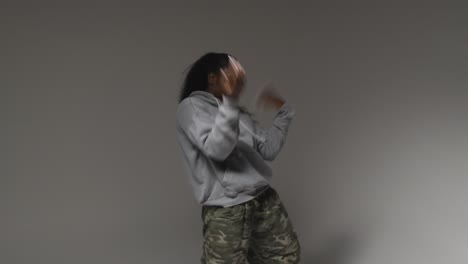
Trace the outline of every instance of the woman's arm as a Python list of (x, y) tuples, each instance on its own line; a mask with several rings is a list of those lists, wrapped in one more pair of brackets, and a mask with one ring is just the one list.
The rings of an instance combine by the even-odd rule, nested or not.
[(269, 161), (273, 161), (282, 148), (286, 140), (287, 135), (290, 124), (294, 116), (295, 112), (293, 108), (288, 104), (284, 103), (280, 108), (273, 122), (273, 125), (269, 129), (265, 129), (261, 127), (258, 123), (254, 121), (254, 125), (255, 133), (265, 140), (259, 140), (254, 138), (255, 144), (255, 148), (264, 159)]
[(215, 160), (222, 161), (226, 159), (233, 150), (237, 143), (239, 132), (239, 109), (237, 100), (223, 95), (223, 102), (220, 106), (217, 114), (214, 119), (207, 113), (196, 106), (197, 104), (193, 103), (191, 98), (181, 103), (177, 112), (177, 119), (179, 127), (187, 136), (190, 141), (196, 146), (207, 156)]

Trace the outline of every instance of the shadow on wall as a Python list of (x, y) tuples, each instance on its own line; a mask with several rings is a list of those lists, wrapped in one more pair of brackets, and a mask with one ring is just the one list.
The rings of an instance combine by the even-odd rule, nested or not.
[(310, 254), (306, 255), (304, 250), (302, 250), (302, 259), (301, 263), (306, 264), (346, 264), (350, 263), (350, 260), (358, 245), (356, 236), (351, 232), (347, 232), (345, 233), (341, 233), (328, 241), (320, 248), (322, 249), (317, 250), (315, 254), (311, 255)]

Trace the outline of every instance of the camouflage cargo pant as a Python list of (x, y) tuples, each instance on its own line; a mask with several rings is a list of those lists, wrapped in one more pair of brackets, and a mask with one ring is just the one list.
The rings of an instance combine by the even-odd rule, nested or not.
[(201, 259), (202, 264), (262, 264), (299, 263), (300, 259), (301, 249), (297, 235), (288, 216), (288, 214), (277, 193), (273, 188), (269, 188), (254, 199), (242, 204), (224, 208), (223, 207), (205, 206), (202, 207), (203, 230), (204, 239), (203, 246), (203, 251)]

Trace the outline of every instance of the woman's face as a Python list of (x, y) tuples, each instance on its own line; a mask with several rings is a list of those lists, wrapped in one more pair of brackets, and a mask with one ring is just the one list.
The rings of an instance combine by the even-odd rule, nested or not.
[(245, 83), (245, 71), (240, 63), (233, 57), (229, 56), (229, 64), (225, 67), (221, 69), (219, 74), (210, 74), (208, 79), (209, 81), (209, 91), (221, 99), (222, 94), (226, 94), (239, 95), (242, 91), (244, 87)]
[(228, 86), (232, 89), (238, 90), (237, 93), (240, 93), (244, 87), (245, 81), (245, 71), (240, 63), (234, 58), (230, 56), (229, 57), (229, 63), (227, 67), (220, 70), (221, 75), (219, 79), (224, 86)]
[(228, 76), (230, 79), (234, 79), (239, 77), (244, 78), (245, 76), (245, 71), (239, 61), (238, 61), (234, 58), (230, 56), (229, 57), (229, 62), (228, 66), (224, 69), (222, 69)]

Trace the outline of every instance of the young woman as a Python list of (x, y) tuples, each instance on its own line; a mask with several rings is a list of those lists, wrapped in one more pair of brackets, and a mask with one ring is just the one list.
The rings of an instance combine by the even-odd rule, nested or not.
[(261, 93), (257, 103), (275, 108), (277, 113), (271, 128), (265, 129), (252, 119), (250, 114), (241, 108), (238, 101), (245, 82), (245, 72), (238, 60), (229, 54), (219, 53), (207, 53), (196, 61), (189, 69), (181, 91), (176, 115), (177, 139), (182, 151), (185, 168), (190, 177), (195, 197), (202, 207), (203, 233), (204, 240), (203, 244), (202, 263), (273, 263), (299, 263), (301, 250), (297, 235), (287, 212), (276, 191), (270, 185), (272, 170), (266, 161), (273, 161), (285, 142), (289, 126), (294, 115), (293, 109), (280, 97), (270, 92)]

